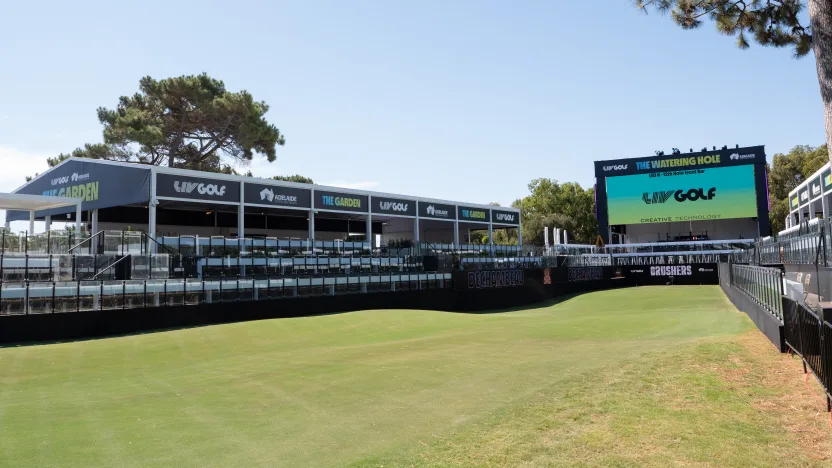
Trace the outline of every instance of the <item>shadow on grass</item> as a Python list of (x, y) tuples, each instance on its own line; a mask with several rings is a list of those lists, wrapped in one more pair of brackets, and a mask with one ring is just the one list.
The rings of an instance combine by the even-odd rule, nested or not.
[(567, 294), (550, 299), (525, 305), (500, 308), (466, 311), (468, 310), (444, 311), (441, 312), (457, 313), (470, 315), (493, 314), (505, 314), (532, 310), (546, 308), (570, 301), (578, 297), (595, 291), (586, 291)]

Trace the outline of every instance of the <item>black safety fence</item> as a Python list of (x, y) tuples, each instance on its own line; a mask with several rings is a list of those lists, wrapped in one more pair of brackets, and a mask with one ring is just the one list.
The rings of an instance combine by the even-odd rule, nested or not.
[(811, 371), (824, 388), (827, 398), (827, 405), (829, 405), (832, 388), (832, 326), (804, 305), (786, 298), (784, 302), (783, 314), (784, 320), (784, 333), (787, 346), (796, 354), (802, 358), (805, 372)]

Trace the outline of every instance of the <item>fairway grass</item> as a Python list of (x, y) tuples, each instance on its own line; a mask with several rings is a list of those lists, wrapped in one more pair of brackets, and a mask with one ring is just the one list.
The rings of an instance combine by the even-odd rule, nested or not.
[(777, 353), (744, 315), (736, 311), (717, 287), (674, 286), (623, 289), (591, 293), (536, 307), (491, 314), (462, 314), (409, 310), (366, 311), (317, 317), (257, 321), (70, 343), (0, 348), (0, 467), (413, 466), (827, 466), (832, 450), (825, 406), (806, 390), (799, 361)]

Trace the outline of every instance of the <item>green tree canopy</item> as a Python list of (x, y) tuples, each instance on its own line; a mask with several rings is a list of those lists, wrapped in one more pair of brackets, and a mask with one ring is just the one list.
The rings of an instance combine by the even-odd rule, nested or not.
[(771, 203), (769, 215), (773, 233), (781, 231), (785, 228), (785, 219), (789, 213), (788, 200), (788, 193), (821, 168), (828, 159), (828, 153), (826, 145), (818, 147), (813, 147), (806, 145), (797, 145), (789, 153), (785, 154), (778, 153), (773, 156), (773, 162), (768, 172), (769, 198)]
[(296, 174), (288, 176), (277, 175), (272, 177), (272, 179), (282, 181), (294, 182), (299, 183), (312, 184), (314, 183), (312, 179), (301, 175)]
[(516, 201), (511, 205), (521, 210), (522, 231), (524, 244), (542, 244), (544, 240), (543, 227), (551, 228), (556, 227), (564, 229), (569, 233), (571, 242), (580, 243), (593, 243), (597, 235), (598, 231), (594, 208), (594, 188), (584, 189), (577, 183), (572, 182), (560, 183), (553, 179), (540, 178), (532, 181), (528, 186), (530, 194), (522, 199)]
[(116, 109), (98, 108), (98, 119), (104, 126), (104, 143), (119, 149), (130, 160), (157, 165), (166, 164), (172, 167), (197, 168), (204, 169), (221, 167), (222, 163), (245, 163), (251, 161), (257, 152), (271, 162), (276, 159), (276, 146), (285, 144), (285, 138), (274, 125), (268, 123), (263, 117), (270, 108), (265, 102), (257, 101), (246, 91), (233, 93), (226, 90), (224, 83), (205, 74), (156, 80), (149, 76), (141, 79), (138, 92), (131, 96), (121, 96)]
[[(647, 13), (651, 8), (662, 13), (670, 13), (674, 22), (684, 29), (695, 29), (703, 24), (703, 19), (711, 19), (720, 33), (737, 37), (737, 45), (744, 49), (749, 47), (749, 38), (762, 45), (776, 47), (792, 47), (796, 57), (803, 57), (813, 50), (816, 60), (816, 65), (824, 109), (827, 146), (832, 147), (832, 1), (828, 0), (631, 0), (635, 6)], [(801, 23), (802, 13), (808, 5), (809, 24)]]

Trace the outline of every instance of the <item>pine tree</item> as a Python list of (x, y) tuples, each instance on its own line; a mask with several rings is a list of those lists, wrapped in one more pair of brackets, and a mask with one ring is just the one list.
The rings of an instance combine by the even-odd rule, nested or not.
[[(718, 31), (723, 34), (737, 37), (737, 45), (744, 49), (749, 47), (749, 38), (763, 46), (792, 47), (796, 57), (803, 57), (813, 50), (816, 60), (816, 65), (824, 111), (827, 147), (832, 148), (832, 0), (633, 0), (634, 5), (646, 12), (651, 8), (662, 13), (669, 13), (675, 22), (684, 29), (695, 29), (702, 25), (704, 18), (715, 22)], [(800, 13), (808, 5), (809, 25), (800, 22)]]

